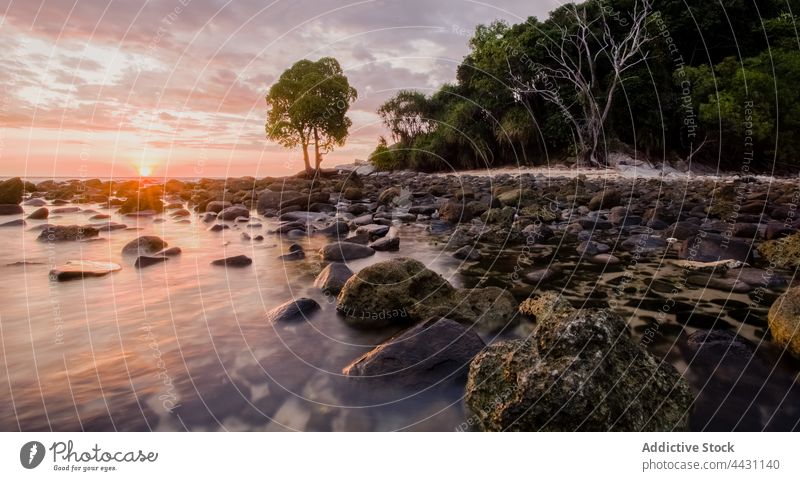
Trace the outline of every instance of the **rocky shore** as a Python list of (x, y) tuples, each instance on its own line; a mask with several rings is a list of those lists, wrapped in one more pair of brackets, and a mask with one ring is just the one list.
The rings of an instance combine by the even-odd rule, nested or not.
[[(240, 229), (242, 242), (285, 241), (282, 262), (320, 265), (314, 287), (335, 304), (340, 320), (350, 328), (364, 331), (388, 329), (395, 334), (340, 369), (352, 383), (409, 392), (438, 388), (463, 390), (469, 430), (637, 430), (734, 429), (711, 405), (724, 402), (713, 393), (734, 390), (749, 380), (706, 367), (725, 362), (750, 374), (750, 358), (784, 376), (771, 385), (768, 378), (755, 396), (763, 413), (781, 410), (785, 426), (745, 409), (749, 429), (797, 429), (800, 409), (785, 405), (800, 398), (795, 382), (800, 354), (800, 290), (791, 288), (800, 259), (800, 187), (796, 180), (738, 177), (679, 179), (622, 177), (555, 177), (506, 173), (493, 176), (433, 175), (409, 172), (379, 173), (363, 170), (325, 172), (315, 177), (210, 179), (144, 184), (134, 181), (80, 180), (35, 184), (14, 178), (0, 183), (0, 231), (12, 235), (15, 229), (36, 229), (42, 242), (89, 242), (105, 235), (131, 237), (120, 253), (123, 266), (79, 259), (51, 271), (54, 282), (112, 275), (120, 269), (167, 265), (182, 249), (156, 236), (140, 236), (98, 214), (82, 225), (60, 225), (58, 209), (104, 207), (133, 220), (144, 217), (164, 222), (202, 222), (210, 234)], [(404, 249), (404, 234), (423, 231), (442, 256), (457, 258), (463, 285), (455, 286)], [(296, 298), (276, 306), (264, 315), (264, 321), (277, 325), (307, 322), (321, 307), (314, 299)], [(244, 254), (213, 260), (214, 269), (250, 269), (254, 261)], [(306, 251), (296, 240), (311, 236), (326, 241), (319, 251)], [(394, 253), (359, 270), (350, 268), (351, 261), (372, 259), (378, 253)]]

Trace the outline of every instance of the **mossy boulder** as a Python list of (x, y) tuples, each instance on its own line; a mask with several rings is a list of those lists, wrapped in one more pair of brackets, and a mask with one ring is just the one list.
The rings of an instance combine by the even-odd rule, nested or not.
[(783, 238), (767, 241), (761, 244), (758, 248), (759, 253), (772, 264), (776, 267), (783, 268), (800, 267), (800, 232)]
[(481, 215), (481, 220), (488, 224), (495, 224), (508, 225), (514, 222), (516, 211), (513, 207), (507, 206), (502, 208), (493, 208), (488, 210)]
[(770, 332), (774, 341), (784, 347), (789, 351), (796, 356), (800, 356), (800, 288), (794, 288), (789, 290), (778, 298), (771, 307), (768, 313), (768, 323)]
[(487, 347), (471, 361), (466, 393), (466, 404), (473, 414), (478, 429), (489, 431), (679, 431), (688, 429), (688, 416), (693, 398), (688, 386), (672, 366), (657, 360), (632, 340), (625, 321), (611, 310), (574, 310), (556, 296), (551, 295), (543, 299), (527, 303), (531, 313), (536, 314), (536, 326), (531, 336), (525, 339), (501, 342)]
[(503, 289), (492, 287), (481, 289), (456, 289), (439, 274), (425, 267), (421, 262), (408, 258), (398, 258), (380, 262), (363, 269), (347, 281), (339, 294), (337, 309), (347, 323), (359, 328), (374, 328), (411, 323), (426, 320), (432, 317), (445, 317), (467, 325), (490, 331), (499, 329), (514, 322), (517, 305), (512, 295)]

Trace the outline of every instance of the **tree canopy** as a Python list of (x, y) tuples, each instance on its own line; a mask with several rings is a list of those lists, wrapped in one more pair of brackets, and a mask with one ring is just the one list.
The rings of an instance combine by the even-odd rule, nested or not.
[[(766, 170), (796, 168), (800, 137), (791, 134), (800, 120), (800, 97), (796, 90), (800, 53), (794, 12), (800, 11), (800, 0), (651, 0), (590, 0), (582, 3), (562, 5), (542, 21), (533, 17), (514, 25), (498, 21), (478, 26), (469, 42), (469, 52), (457, 69), (455, 83), (445, 85), (431, 95), (404, 90), (381, 106), (378, 112), (392, 136), (393, 145), (382, 145), (372, 158), (378, 167), (435, 170), (541, 163), (554, 158), (602, 164), (606, 153), (624, 144), (637, 154), (655, 161), (683, 158), (731, 169), (741, 165), (744, 153), (752, 146), (751, 168)], [(642, 18), (642, 6), (651, 5)], [(631, 37), (638, 27), (642, 35)]]
[(324, 154), (345, 143), (352, 122), (346, 115), (351, 104), (357, 97), (357, 91), (350, 85), (337, 59), (325, 57), (317, 61), (301, 60), (285, 71), (270, 89), (266, 97), (267, 109), (267, 118), (265, 128), (267, 138), (287, 148), (302, 147), (306, 172), (312, 171), (308, 146), (314, 145), (314, 168), (319, 169)]

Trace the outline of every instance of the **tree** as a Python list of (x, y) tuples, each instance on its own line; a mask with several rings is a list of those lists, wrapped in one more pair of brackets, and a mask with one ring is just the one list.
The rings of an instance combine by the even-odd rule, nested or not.
[(396, 95), (385, 102), (380, 106), (377, 112), (390, 132), (395, 143), (411, 144), (417, 136), (431, 131), (434, 124), (432, 120), (432, 108), (429, 101), (423, 93), (409, 90), (401, 90)]
[(315, 168), (319, 170), (323, 155), (344, 144), (352, 122), (346, 115), (351, 103), (357, 98), (357, 92), (350, 85), (337, 60), (330, 57), (324, 57), (317, 61), (301, 60), (285, 71), (270, 89), (266, 97), (268, 113), (265, 128), (267, 138), (287, 148), (301, 146), (306, 172), (310, 174), (312, 170), (309, 153), (309, 145), (314, 144)]
[[(650, 40), (647, 30), (647, 20), (652, 8), (651, 0), (635, 0), (628, 18), (607, 13), (605, 7), (589, 2), (581, 5), (569, 4), (554, 12), (552, 20), (553, 34), (550, 38), (539, 42), (546, 54), (544, 60), (521, 72), (510, 72), (515, 84), (512, 88), (516, 96), (536, 95), (555, 105), (574, 127), (579, 160), (595, 166), (606, 165), (605, 153), (599, 149), (615, 94), (623, 79), (623, 73), (647, 59), (646, 45)], [(604, 70), (608, 71), (608, 75), (602, 75)]]

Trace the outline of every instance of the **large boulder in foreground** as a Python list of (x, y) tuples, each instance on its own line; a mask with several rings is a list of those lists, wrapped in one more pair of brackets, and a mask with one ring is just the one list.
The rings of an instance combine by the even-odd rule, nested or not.
[(473, 414), (479, 429), (487, 431), (667, 431), (687, 429), (692, 396), (686, 383), (671, 365), (659, 362), (632, 340), (625, 321), (610, 310), (575, 310), (570, 308), (554, 294), (548, 294), (529, 310), (536, 315), (537, 326), (528, 339), (501, 342), (487, 347), (471, 363), (466, 392), (466, 404)]
[(768, 313), (768, 322), (770, 332), (774, 341), (784, 347), (790, 352), (796, 356), (800, 356), (800, 288), (796, 287), (788, 291), (775, 300)]
[(472, 358), (485, 347), (480, 337), (473, 331), (452, 320), (432, 318), (428, 321), (417, 325), (388, 340), (357, 359), (343, 370), (344, 375), (365, 378), (373, 382), (384, 382), (394, 387), (401, 387), (407, 389), (423, 389), (439, 383), (464, 381), (469, 365)]
[(347, 281), (339, 295), (337, 309), (344, 317), (346, 322), (357, 327), (376, 328), (415, 321), (425, 321), (432, 317), (451, 319), (464, 324), (491, 331), (500, 329), (514, 322), (517, 304), (510, 292), (494, 287), (479, 289), (456, 289), (445, 279), (437, 273), (427, 268), (420, 262), (410, 258), (397, 258), (374, 264), (363, 269)]

